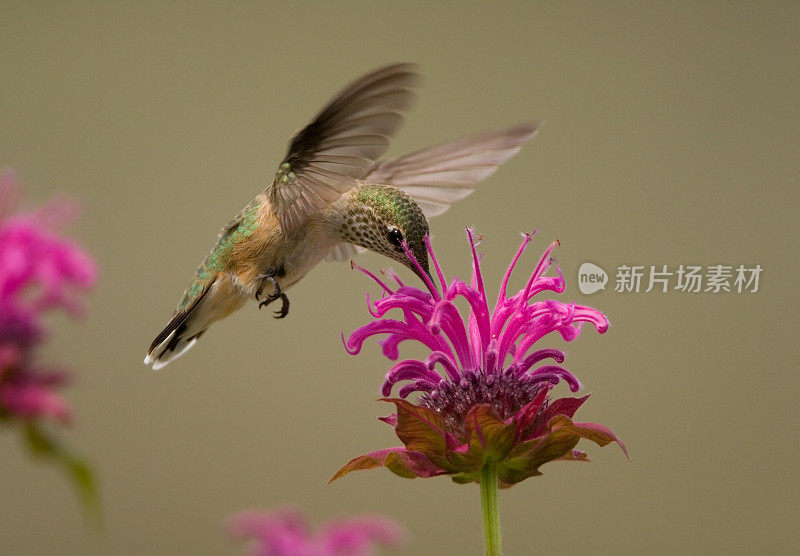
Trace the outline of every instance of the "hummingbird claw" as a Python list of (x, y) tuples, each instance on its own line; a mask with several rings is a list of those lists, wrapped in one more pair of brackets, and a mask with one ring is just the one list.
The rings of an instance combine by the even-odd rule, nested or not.
[(260, 296), (262, 295), (265, 283), (267, 281), (271, 283), (273, 287), (273, 291), (267, 298), (268, 301), (273, 301), (281, 297), (282, 293), (279, 285), (277, 281), (274, 276), (270, 275), (262, 275), (258, 277), (261, 279), (261, 283), (255, 294), (256, 301), (260, 301)]
[(285, 293), (281, 293), (280, 298), (282, 302), (281, 310), (275, 312), (274, 318), (279, 319), (285, 318), (289, 312), (289, 299)]
[(285, 293), (281, 293), (276, 297), (269, 297), (265, 300), (259, 303), (259, 310), (263, 307), (268, 305), (277, 299), (281, 299), (282, 303), (281, 309), (275, 312), (275, 317), (273, 318), (280, 319), (285, 318), (289, 312), (289, 299)]

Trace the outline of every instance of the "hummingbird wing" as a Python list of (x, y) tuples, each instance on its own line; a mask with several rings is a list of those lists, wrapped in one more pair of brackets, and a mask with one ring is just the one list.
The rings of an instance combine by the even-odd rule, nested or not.
[[(452, 203), (471, 194), (479, 182), (493, 174), (497, 168), (518, 153), (524, 143), (537, 133), (540, 123), (533, 122), (497, 131), (482, 133), (432, 147), (388, 161), (379, 162), (361, 181), (391, 185), (405, 192), (415, 200), (427, 219), (447, 211)], [(326, 257), (327, 261), (346, 261), (367, 250), (351, 243), (341, 243), (332, 249)]]
[(474, 191), (478, 183), (493, 174), (497, 168), (518, 153), (524, 143), (535, 135), (541, 123), (533, 122), (497, 131), (482, 133), (432, 147), (388, 161), (380, 162), (364, 177), (363, 181), (390, 185), (404, 191), (416, 201), (427, 218), (438, 215), (449, 209), (452, 203), (469, 195)]
[(336, 246), (326, 255), (325, 260), (329, 262), (345, 262), (350, 260), (358, 254), (366, 252), (367, 249), (348, 242), (342, 242)]
[[(524, 142), (535, 136), (541, 123), (534, 122), (496, 131), (474, 135), (425, 149), (391, 160), (380, 162), (361, 180), (370, 183), (378, 183), (390, 185), (408, 193), (420, 207), (426, 218), (436, 216), (449, 209), (450, 205), (473, 192), (478, 183), (492, 175), (498, 167), (519, 152)], [(325, 261), (347, 261), (367, 250), (351, 243), (340, 243), (327, 254)]]
[(290, 144), (288, 152), (266, 193), (284, 232), (295, 230), (311, 215), (323, 209), (355, 185), (355, 180), (363, 177), (388, 147), (390, 138), (403, 122), (402, 112), (410, 106), (414, 96), (411, 88), (420, 80), (413, 64), (396, 64), (379, 69), (360, 78), (346, 87), (322, 109), (312, 122), (296, 134)]

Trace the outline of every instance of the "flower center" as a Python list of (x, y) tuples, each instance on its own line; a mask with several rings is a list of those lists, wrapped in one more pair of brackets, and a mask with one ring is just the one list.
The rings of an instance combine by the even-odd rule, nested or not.
[[(464, 420), (469, 410), (477, 404), (487, 404), (495, 408), (502, 420), (513, 415), (533, 399), (544, 386), (541, 380), (533, 380), (525, 376), (518, 377), (512, 371), (499, 374), (471, 373), (463, 377), (460, 382), (442, 381), (436, 389), (422, 395), (419, 400), (419, 404), (440, 414), (443, 418), (448, 432), (458, 436), (464, 435)], [(544, 410), (547, 404), (545, 402), (540, 410)]]

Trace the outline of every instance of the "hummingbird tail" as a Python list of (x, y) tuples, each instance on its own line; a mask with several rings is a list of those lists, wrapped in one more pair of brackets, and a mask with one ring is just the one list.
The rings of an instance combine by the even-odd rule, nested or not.
[(207, 324), (199, 325), (196, 313), (204, 298), (211, 288), (207, 286), (202, 293), (186, 308), (175, 313), (165, 327), (158, 335), (152, 343), (144, 360), (145, 365), (152, 366), (153, 370), (157, 370), (165, 366), (171, 361), (184, 353), (191, 347), (207, 328)]
[(152, 366), (153, 370), (158, 370), (167, 365), (167, 364), (181, 355), (193, 346), (204, 331), (196, 334), (190, 338), (184, 338), (180, 336), (177, 330), (164, 343), (163, 350), (161, 345), (146, 356), (144, 360), (145, 365)]

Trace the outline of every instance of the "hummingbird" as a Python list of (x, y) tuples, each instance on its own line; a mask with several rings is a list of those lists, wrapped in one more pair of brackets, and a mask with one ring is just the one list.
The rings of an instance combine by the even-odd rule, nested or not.
[(322, 260), (345, 261), (368, 249), (400, 262), (424, 280), (423, 272), (430, 276), (424, 238), (429, 232), (427, 219), (443, 212), (454, 202), (470, 194), (478, 184), (519, 151), (523, 143), (535, 135), (539, 123), (528, 123), (497, 131), (470, 136), (387, 161), (379, 161), (389, 146), (389, 140), (405, 120), (403, 115), (413, 101), (419, 78), (415, 64), (403, 63), (382, 67), (352, 82), (330, 101), (309, 124), (295, 134), (272, 182), (219, 232), (216, 244), (197, 269), (168, 323), (153, 341), (143, 362), (157, 370), (190, 349), (212, 324), (232, 314), (253, 298), (261, 308), (280, 300), (275, 318), (284, 318), (290, 310), (286, 291)]

